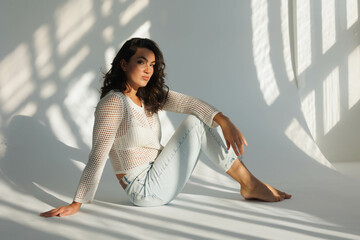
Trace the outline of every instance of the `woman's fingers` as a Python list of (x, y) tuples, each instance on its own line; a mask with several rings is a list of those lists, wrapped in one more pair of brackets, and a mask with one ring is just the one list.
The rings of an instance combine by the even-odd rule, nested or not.
[(241, 134), (241, 138), (242, 142), (246, 145), (244, 146), (248, 146), (248, 144), (244, 136)]
[(248, 146), (248, 144), (245, 138), (239, 129), (239, 133), (241, 141), (246, 145), (244, 146)]
[(239, 129), (230, 121), (227, 122), (221, 126), (222, 128), (224, 137), (226, 141), (227, 149), (228, 150), (230, 149), (230, 145), (232, 147), (236, 155), (239, 156), (244, 154), (244, 145), (247, 146), (248, 144), (245, 138)]
[(235, 140), (234, 140), (232, 144), (232, 147), (236, 155), (239, 156), (244, 154), (244, 146), (241, 140), (239, 138)]
[(58, 210), (54, 209), (46, 212), (41, 213), (40, 216), (45, 217), (51, 217), (53, 213), (54, 213)]
[(230, 145), (230, 141), (226, 140), (227, 150), (229, 150), (231, 143)]
[(60, 210), (56, 210), (55, 208), (55, 211), (51, 211), (44, 214), (44, 217), (52, 217), (58, 215), (60, 212)]
[(58, 208), (50, 210), (44, 213), (48, 214), (52, 214), (58, 211), (60, 209)]
[(238, 150), (237, 156), (242, 155), (243, 155), (244, 151), (243, 153), (243, 145), (240, 139), (237, 139), (235, 142), (236, 145)]
[(242, 140), (240, 139), (238, 139), (231, 142), (231, 147), (232, 147), (234, 151), (237, 156), (243, 156), (244, 152), (244, 145)]
[(80, 207), (75, 207), (71, 205), (66, 205), (68, 206), (57, 207), (59, 208), (53, 209), (51, 210), (40, 214), (40, 216), (45, 217), (52, 217), (56, 216), (61, 217), (65, 216), (72, 215), (78, 212), (79, 208)]
[(239, 139), (238, 141), (239, 143), (237, 144), (240, 144), (240, 153), (242, 157), (244, 153), (244, 146), (243, 142)]
[(65, 211), (61, 208), (55, 208), (57, 209), (53, 209), (51, 210), (40, 214), (40, 216), (45, 217), (52, 217), (56, 216), (60, 214), (60, 217), (63, 213)]

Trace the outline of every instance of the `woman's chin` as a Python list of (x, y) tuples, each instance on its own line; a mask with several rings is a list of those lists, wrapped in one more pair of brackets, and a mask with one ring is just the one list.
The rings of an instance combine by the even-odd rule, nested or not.
[(149, 81), (146, 81), (143, 85), (142, 83), (142, 87), (146, 87)]

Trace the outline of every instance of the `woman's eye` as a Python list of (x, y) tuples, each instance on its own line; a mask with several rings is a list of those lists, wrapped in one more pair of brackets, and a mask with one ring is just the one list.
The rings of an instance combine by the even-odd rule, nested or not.
[(143, 64), (145, 62), (141, 60), (140, 60), (136, 62), (139, 64)]

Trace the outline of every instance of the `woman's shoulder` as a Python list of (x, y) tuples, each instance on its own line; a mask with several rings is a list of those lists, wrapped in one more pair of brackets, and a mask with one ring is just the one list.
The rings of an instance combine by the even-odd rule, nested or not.
[(180, 98), (186, 96), (188, 96), (180, 92), (172, 90), (169, 89), (168, 94), (168, 98), (176, 98), (174, 99)]
[(100, 100), (98, 104), (98, 108), (100, 106), (110, 106), (114, 107), (117, 106), (121, 107), (124, 103), (124, 99), (123, 101), (124, 96), (122, 92), (111, 90), (102, 98)]
[(171, 96), (178, 94), (182, 94), (180, 92), (169, 89), (168, 93), (167, 94), (168, 97)]
[(123, 99), (125, 96), (122, 92), (113, 90), (111, 90), (100, 100), (105, 99)]

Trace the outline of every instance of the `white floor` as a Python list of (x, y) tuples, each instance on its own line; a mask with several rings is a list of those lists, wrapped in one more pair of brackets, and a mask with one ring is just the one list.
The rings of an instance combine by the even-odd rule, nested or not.
[(360, 161), (358, 162), (338, 162), (332, 163), (335, 168), (340, 172), (347, 176), (351, 177), (355, 179), (360, 180)]
[(319, 172), (318, 176), (311, 173), (303, 177), (295, 172), (303, 172), (304, 168), (299, 168), (295, 171), (284, 173), (282, 177), (274, 177), (270, 183), (293, 194), (293, 199), (278, 203), (269, 203), (242, 200), (239, 194), (239, 186), (228, 177), (216, 171), (204, 161), (198, 165), (189, 183), (177, 199), (167, 206), (150, 208), (132, 207), (113, 177), (110, 177), (111, 169), (107, 166), (95, 202), (88, 205), (84, 205), (78, 214), (70, 217), (45, 219), (38, 216), (40, 212), (71, 201), (72, 194), (69, 187), (64, 187), (61, 183), (51, 186), (55, 189), (49, 189), (34, 183), (18, 183), (1, 172), (0, 187), (1, 196), (0, 205), (0, 221), (1, 239), (106, 239), (360, 239), (360, 194), (358, 190), (360, 182), (317, 164), (314, 170)]
[[(78, 161), (86, 159), (88, 152), (67, 146), (54, 137), (50, 129), (34, 118), (19, 116), (13, 119), (6, 131), (7, 147), (5, 154), (0, 160), (0, 240), (25, 239), (29, 240), (68, 239), (239, 239), (353, 239), (360, 239), (360, 180), (356, 174), (360, 172), (358, 164), (336, 164), (334, 169), (326, 160), (310, 137), (300, 111), (289, 104), (286, 111), (281, 108), (272, 110), (265, 120), (253, 119), (263, 123), (243, 124), (256, 127), (246, 129), (249, 145), (246, 149), (244, 162), (253, 173), (264, 181), (280, 189), (293, 194), (293, 198), (279, 203), (267, 203), (255, 201), (245, 201), (240, 197), (238, 184), (224, 174), (217, 171), (204, 155), (189, 182), (178, 197), (167, 206), (151, 208), (143, 208), (132, 206), (118, 183), (108, 162), (106, 166), (93, 204), (85, 204), (78, 214), (69, 217), (45, 219), (40, 217), (39, 213), (71, 202), (81, 174)], [(267, 108), (260, 109), (266, 113)]]

